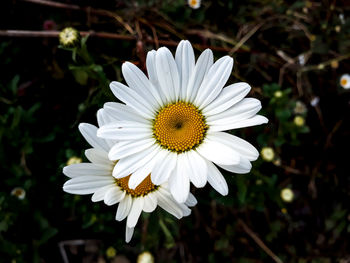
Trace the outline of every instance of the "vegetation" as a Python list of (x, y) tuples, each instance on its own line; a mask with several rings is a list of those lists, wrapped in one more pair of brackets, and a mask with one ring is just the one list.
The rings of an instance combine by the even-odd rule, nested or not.
[[(1, 3), (0, 15), (0, 173), (2, 180), (0, 188), (0, 262), (123, 262), (135, 262), (138, 254), (146, 250), (152, 253), (156, 262), (238, 262), (242, 263), (271, 262), (313, 263), (350, 262), (350, 181), (348, 165), (349, 133), (348, 129), (350, 93), (339, 85), (339, 78), (350, 71), (350, 22), (348, 1), (305, 1), (259, 0), (238, 1), (232, 0), (202, 1), (200, 9), (191, 9), (184, 0), (122, 1), (66, 1), (9, 0)], [(189, 39), (195, 48), (197, 57), (204, 48), (211, 48), (216, 58), (229, 54), (234, 58), (235, 64), (229, 83), (244, 81), (253, 86), (249, 96), (261, 99), (263, 107), (262, 114), (269, 118), (269, 124), (233, 131), (260, 149), (270, 146), (275, 156), (262, 155), (254, 164), (251, 173), (247, 175), (224, 174), (229, 186), (229, 195), (222, 197), (208, 186), (193, 191), (199, 202), (189, 217), (178, 220), (160, 209), (151, 214), (144, 214), (129, 245), (124, 242), (125, 222), (114, 221), (116, 206), (109, 207), (101, 203), (92, 203), (89, 196), (76, 196), (64, 193), (62, 187), (66, 179), (61, 170), (71, 157), (85, 158), (83, 154), (88, 145), (80, 134), (77, 127), (80, 122), (96, 123), (96, 112), (106, 101), (116, 101), (108, 86), (111, 80), (123, 81), (120, 67), (124, 61), (130, 61), (144, 70), (147, 51), (166, 45), (173, 51), (180, 39)], [(78, 42), (67, 46), (58, 43), (58, 33), (66, 27), (72, 27), (80, 31), (81, 37)], [(293, 198), (283, 200), (281, 190), (292, 189)]]

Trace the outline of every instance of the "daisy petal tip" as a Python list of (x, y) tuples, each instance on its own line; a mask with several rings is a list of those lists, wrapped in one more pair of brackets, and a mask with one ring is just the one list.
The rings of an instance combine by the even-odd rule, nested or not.
[(80, 123), (78, 126), (79, 131), (82, 133), (83, 133), (89, 129), (97, 127), (93, 125), (88, 123)]
[(181, 204), (185, 203), (188, 197), (188, 193), (186, 194), (181, 194), (181, 195), (179, 194), (173, 195), (173, 197), (176, 201), (177, 202), (180, 204)]
[(114, 157), (114, 153), (113, 152), (109, 152), (108, 155), (108, 159), (112, 161), (115, 161), (118, 160)]
[(64, 175), (68, 176), (67, 173), (68, 166), (65, 166), (62, 171)]
[(262, 124), (265, 124), (269, 122), (268, 118), (264, 117), (266, 116), (261, 116), (262, 122)]
[(229, 191), (227, 189), (226, 191), (222, 191), (220, 194), (223, 196), (227, 196)]
[(116, 81), (112, 81), (109, 86), (112, 91), (115, 90), (119, 89), (118, 88), (118, 84), (120, 83)]

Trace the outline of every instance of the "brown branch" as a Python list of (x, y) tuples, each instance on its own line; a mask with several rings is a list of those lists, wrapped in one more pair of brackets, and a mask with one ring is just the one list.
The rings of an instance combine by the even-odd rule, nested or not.
[(53, 1), (43, 0), (21, 0), (23, 1), (47, 6), (52, 7), (65, 9), (74, 10), (78, 10), (87, 12), (91, 14), (102, 15), (104, 16), (115, 17), (115, 15), (113, 12), (106, 10), (100, 9), (96, 9), (89, 7), (82, 7), (78, 5), (68, 4)]
[[(38, 31), (16, 30), (0, 30), (0, 36), (9, 37), (58, 37), (60, 31)], [(128, 35), (122, 35), (113, 33), (101, 32), (86, 31), (82, 31), (79, 33), (83, 36), (89, 35), (91, 37), (96, 37), (112, 39), (127, 40), (137, 40), (136, 36)], [(217, 51), (222, 51), (226, 52), (230, 50), (229, 48), (214, 46), (197, 44), (193, 44), (194, 47), (201, 50), (208, 48)], [(177, 46), (179, 42), (168, 40), (162, 40), (146, 39), (145, 42), (150, 43), (154, 43), (158, 42), (158, 44), (168, 46)]]
[[(39, 31), (17, 30), (0, 30), (0, 36), (11, 37), (58, 37), (60, 32), (61, 31)], [(82, 31), (79, 33), (83, 36), (84, 36), (88, 35), (92, 37), (97, 37), (114, 39), (129, 40), (133, 40), (137, 39), (134, 36), (117, 34), (104, 32)]]
[(87, 13), (88, 15), (92, 14), (97, 15), (109, 17), (113, 18), (119, 22), (130, 34), (134, 34), (134, 30), (132, 29), (130, 25), (125, 22), (122, 17), (119, 16), (115, 13), (107, 10), (101, 9), (95, 9), (89, 6), (87, 7), (82, 7), (78, 5), (76, 5), (61, 3), (53, 1), (41, 0), (21, 0), (23, 1), (47, 6), (52, 7), (66, 9), (72, 10), (83, 11)]
[(258, 237), (256, 233), (255, 233), (240, 219), (238, 219), (238, 224), (240, 224), (245, 232), (256, 242), (258, 246), (262, 249), (277, 263), (283, 263), (283, 261), (266, 246), (262, 240)]
[(247, 40), (251, 37), (256, 33), (258, 29), (260, 29), (265, 22), (261, 22), (252, 28), (241, 40), (230, 50), (229, 54), (231, 55), (241, 48)]

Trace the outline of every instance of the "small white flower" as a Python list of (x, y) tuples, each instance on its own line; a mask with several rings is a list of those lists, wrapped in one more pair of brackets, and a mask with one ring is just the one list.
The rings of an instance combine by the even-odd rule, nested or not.
[(127, 62), (122, 65), (122, 72), (128, 86), (118, 82), (112, 82), (110, 86), (113, 93), (121, 101), (125, 103), (106, 103), (103, 108), (112, 115), (115, 121), (99, 128), (97, 135), (102, 138), (119, 140), (110, 150), (108, 155), (111, 160), (119, 160), (113, 171), (113, 175), (119, 179), (132, 173), (129, 187), (133, 190), (152, 170), (151, 177), (152, 182), (158, 185), (168, 181), (170, 190), (175, 199), (180, 203), (186, 202), (188, 196), (191, 181), (195, 187), (204, 187), (208, 181), (220, 194), (224, 195), (228, 193), (227, 183), (219, 170), (213, 163), (228, 171), (241, 174), (248, 173), (252, 166), (250, 162), (256, 160), (259, 154), (255, 147), (244, 140), (223, 131), (262, 124), (268, 122), (267, 118), (256, 114), (261, 108), (260, 100), (252, 98), (244, 98), (249, 92), (251, 88), (248, 84), (242, 82), (223, 87), (231, 74), (234, 60), (228, 56), (222, 57), (214, 63), (212, 50), (208, 49), (201, 54), (196, 63), (193, 49), (189, 41), (181, 41), (176, 50), (175, 59), (169, 50), (165, 47), (148, 52), (146, 61), (148, 77), (134, 64)]
[(263, 159), (264, 160), (270, 162), (274, 160), (275, 154), (273, 148), (269, 147), (263, 147), (261, 151), (261, 155)]
[(301, 116), (295, 116), (294, 120), (293, 121), (296, 126), (300, 127), (304, 126), (305, 123), (305, 119)]
[(283, 201), (288, 202), (292, 202), (293, 198), (294, 200), (294, 195), (293, 191), (289, 188), (284, 188), (283, 190), (282, 188), (281, 194), (280, 194)]
[(345, 74), (341, 76), (340, 81), (340, 85), (345, 89), (349, 89), (350, 87), (350, 76), (349, 74)]
[(147, 251), (146, 251), (142, 252), (142, 253), (138, 255), (137, 259), (137, 263), (154, 263), (154, 259), (153, 255), (149, 252)]
[(282, 91), (281, 91), (277, 90), (279, 91), (274, 92), (274, 97), (277, 98), (281, 98), (283, 95)]
[(71, 47), (76, 46), (79, 42), (81, 37), (79, 31), (71, 27), (66, 27), (68, 28), (64, 28), (59, 34), (59, 40), (60, 44), (66, 47)]
[[(91, 163), (82, 163), (74, 164), (64, 167), (63, 172), (65, 175), (71, 178), (64, 184), (63, 189), (67, 193), (84, 195), (87, 194), (92, 194), (92, 202), (103, 201), (107, 205), (113, 205), (119, 203), (115, 219), (119, 221), (127, 218), (126, 235), (126, 242), (130, 241), (134, 232), (134, 228), (142, 211), (149, 213), (155, 210), (158, 205), (171, 214), (178, 218), (189, 215), (191, 211), (187, 206), (194, 206), (197, 202), (193, 195), (189, 194), (185, 204), (178, 204), (172, 197), (167, 187), (167, 182), (157, 186), (151, 182), (151, 177), (148, 173), (140, 182), (136, 182), (138, 186), (132, 189), (128, 185), (135, 185), (135, 177), (129, 176), (118, 178), (113, 177), (112, 172), (116, 162), (108, 160), (108, 153), (116, 141), (97, 138), (96, 133), (98, 128), (91, 124), (83, 123), (79, 125), (79, 130), (87, 141), (93, 148), (86, 150), (85, 155)], [(109, 117), (102, 109), (98, 111), (98, 122), (99, 126), (111, 122)], [(146, 164), (136, 172), (139, 173), (148, 169), (148, 165)]]
[(304, 54), (300, 54), (298, 57), (299, 64), (303, 66), (304, 64), (305, 66), (305, 55)]
[(310, 104), (312, 107), (316, 107), (318, 104), (320, 100), (320, 98), (316, 96), (315, 98), (314, 96), (310, 102)]
[(24, 199), (26, 195), (26, 191), (21, 187), (16, 187), (11, 191), (11, 195), (16, 197), (20, 200), (23, 200)]
[(307, 112), (307, 110), (306, 106), (303, 102), (299, 101), (297, 101), (293, 111), (294, 111), (295, 114), (303, 114)]
[(199, 8), (201, 4), (201, 0), (188, 0), (188, 4), (191, 8), (196, 9), (198, 9)]

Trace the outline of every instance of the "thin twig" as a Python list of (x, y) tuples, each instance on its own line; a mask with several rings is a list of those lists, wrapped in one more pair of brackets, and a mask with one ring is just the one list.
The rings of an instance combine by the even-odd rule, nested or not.
[[(40, 31), (18, 30), (0, 30), (0, 36), (13, 37), (58, 37), (60, 32), (61, 31)], [(89, 35), (91, 37), (97, 37), (114, 39), (129, 40), (133, 40), (137, 39), (133, 36), (127, 35), (122, 35), (113, 33), (101, 32), (86, 31), (82, 31), (79, 33), (83, 36)]]
[(346, 59), (350, 58), (350, 53), (347, 54), (343, 55), (342, 55), (338, 57), (328, 60), (317, 65), (312, 65), (304, 67), (300, 69), (301, 72), (305, 72), (315, 70), (323, 70), (326, 66), (330, 66), (332, 62), (339, 62)]
[(229, 54), (232, 55), (234, 53), (243, 46), (246, 41), (261, 27), (264, 23), (265, 22), (262, 22), (252, 28), (236, 45), (230, 50)]
[(66, 9), (72, 10), (83, 11), (90, 15), (90, 14), (104, 16), (113, 18), (119, 22), (130, 34), (134, 34), (134, 31), (129, 24), (124, 21), (122, 17), (121, 17), (115, 13), (107, 10), (101, 9), (95, 9), (89, 6), (85, 7), (82, 7), (78, 5), (69, 4), (61, 3), (53, 1), (41, 0), (21, 0), (23, 1), (47, 6), (52, 7)]
[(255, 233), (240, 219), (238, 219), (238, 223), (242, 226), (243, 230), (256, 242), (258, 246), (262, 249), (277, 263), (283, 263), (283, 261), (266, 246), (262, 240), (258, 237), (256, 233)]
[[(58, 37), (60, 31), (38, 31), (16, 30), (0, 30), (0, 36), (11, 37)], [(127, 35), (123, 35), (112, 33), (102, 32), (86, 31), (82, 31), (79, 33), (83, 36), (89, 35), (91, 37), (96, 37), (112, 39), (127, 40), (137, 40), (136, 36)], [(207, 48), (217, 51), (222, 51), (226, 52), (230, 50), (229, 48), (214, 46), (198, 44), (194, 44), (192, 45), (198, 49), (203, 50)], [(157, 39), (158, 45), (177, 46), (179, 42), (168, 40), (161, 40)], [(145, 39), (144, 41), (148, 43), (154, 43), (157, 42), (153, 39)]]
[(83, 11), (88, 12), (91, 14), (107, 16), (115, 18), (115, 14), (112, 12), (107, 10), (101, 9), (96, 9), (89, 7), (82, 7), (78, 5), (68, 4), (53, 1), (41, 0), (21, 0), (23, 1), (47, 6), (52, 7), (66, 9), (75, 10), (79, 10)]

